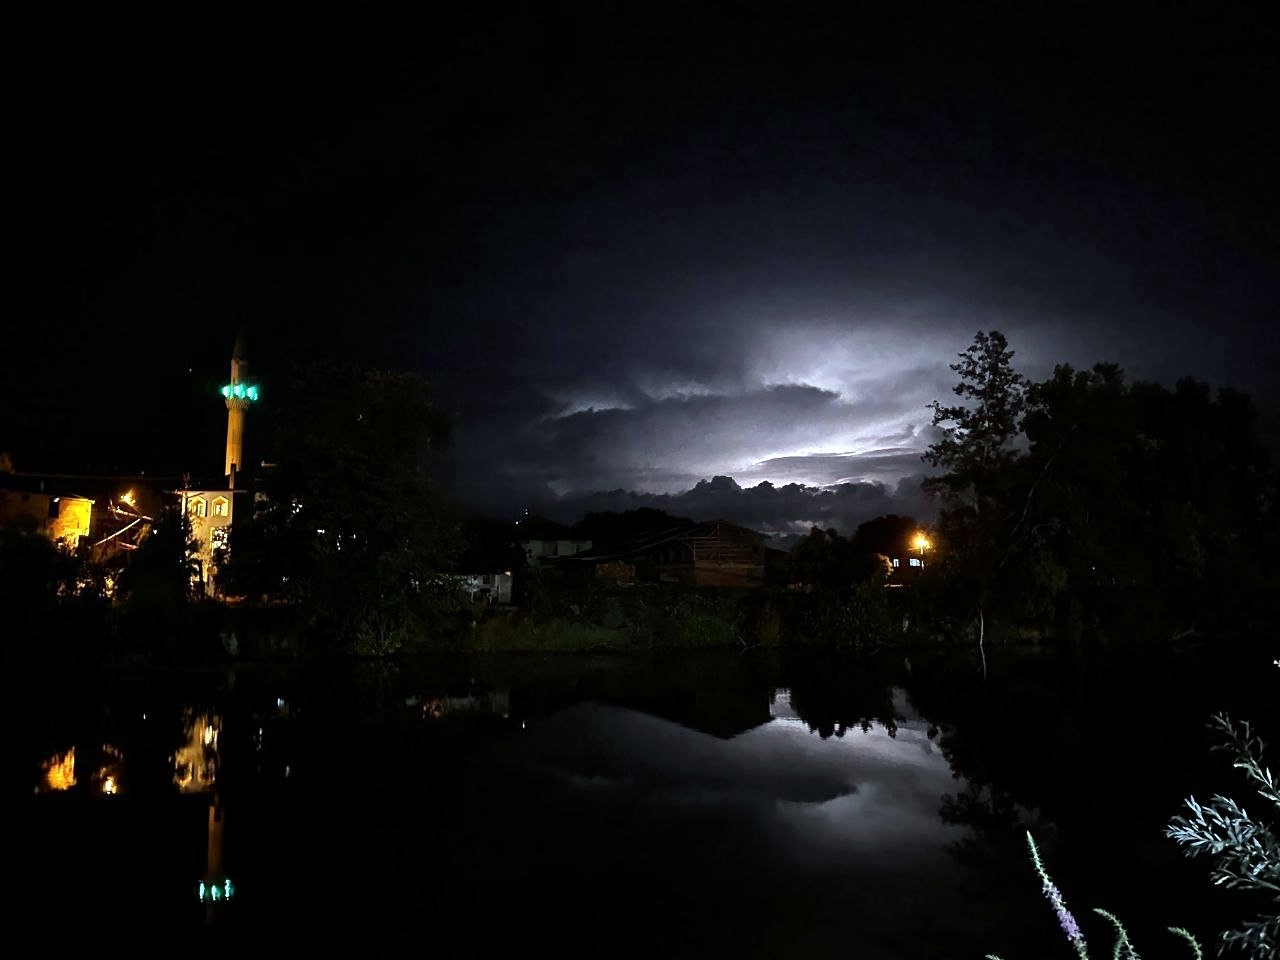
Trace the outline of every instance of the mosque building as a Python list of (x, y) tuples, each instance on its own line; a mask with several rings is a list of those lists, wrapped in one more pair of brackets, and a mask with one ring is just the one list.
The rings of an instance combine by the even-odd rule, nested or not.
[(193, 559), (195, 564), (194, 576), (203, 584), (206, 593), (213, 594), (219, 565), (226, 562), (232, 526), (238, 506), (242, 512), (251, 509), (243, 475), (245, 422), (247, 410), (259, 399), (259, 387), (248, 375), (249, 368), (242, 333), (236, 340), (231, 359), (229, 380), (220, 390), (227, 409), (227, 425), (224, 472), (221, 484), (185, 485), (178, 491), (181, 511), (189, 520), (191, 537), (195, 544)]

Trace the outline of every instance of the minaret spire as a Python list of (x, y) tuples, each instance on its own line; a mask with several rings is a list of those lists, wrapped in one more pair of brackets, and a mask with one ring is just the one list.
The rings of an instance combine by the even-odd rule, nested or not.
[(238, 333), (233, 349), (230, 367), (230, 382), (222, 388), (228, 412), (225, 470), (230, 490), (236, 486), (236, 475), (243, 466), (243, 440), (245, 413), (251, 403), (257, 399), (257, 387), (248, 384), (248, 370), (243, 329)]

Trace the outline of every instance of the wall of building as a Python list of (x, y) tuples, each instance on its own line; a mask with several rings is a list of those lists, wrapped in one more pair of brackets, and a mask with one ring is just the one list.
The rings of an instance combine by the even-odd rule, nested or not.
[(665, 543), (655, 546), (647, 558), (653, 573), (660, 582), (682, 583), (692, 586), (757, 587), (764, 585), (765, 549), (763, 538), (754, 532), (725, 522), (714, 522), (701, 525)]
[(40, 533), (62, 548), (69, 550), (77, 549), (82, 538), (89, 536), (93, 503), (90, 499), (74, 496), (56, 496), (52, 494), (0, 490), (0, 526)]
[(482, 601), (499, 604), (510, 604), (512, 600), (513, 578), (510, 573), (492, 573), (488, 574), (457, 574), (455, 579), (473, 602)]
[(529, 562), (535, 564), (545, 559), (572, 556), (591, 549), (593, 541), (587, 540), (528, 540), (521, 541), (521, 545)]
[(212, 593), (217, 570), (215, 555), (220, 546), (228, 545), (235, 505), (232, 490), (188, 490), (181, 493), (181, 506), (190, 523), (192, 537), (196, 544), (195, 557), (200, 563), (199, 579), (205, 584), (206, 592)]

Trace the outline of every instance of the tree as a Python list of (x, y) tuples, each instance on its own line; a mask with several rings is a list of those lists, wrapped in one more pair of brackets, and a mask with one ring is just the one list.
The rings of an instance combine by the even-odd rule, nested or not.
[(177, 608), (185, 604), (199, 588), (194, 579), (196, 567), (195, 548), (188, 519), (175, 507), (169, 506), (160, 514), (151, 531), (120, 568), (117, 597), (130, 606), (153, 608)]
[(1207, 624), (1248, 628), (1268, 621), (1277, 574), (1272, 545), (1277, 537), (1276, 475), (1257, 430), (1255, 409), (1245, 395), (1184, 379), (1172, 390), (1155, 383), (1128, 383), (1119, 366), (1103, 363), (1084, 371), (1060, 364), (1046, 381), (1030, 384), (1011, 368), (1012, 355), (1002, 334), (981, 332), (953, 368), (961, 377), (954, 391), (965, 402), (951, 407), (933, 404), (934, 424), (942, 434), (924, 458), (944, 471), (926, 483), (941, 499), (939, 568), (946, 574), (947, 587), (983, 611), (996, 610), (1001, 618), (1070, 636), (1105, 627), (1126, 635), (1169, 636), (1193, 633)]
[(1099, 364), (1087, 372), (1060, 365), (1049, 379), (1030, 388), (1024, 426), (1029, 448), (1020, 465), (1007, 548), (1006, 594), (1021, 597), (1024, 613), (1091, 626), (1106, 622), (1132, 630), (1182, 633), (1229, 616), (1238, 623), (1270, 592), (1274, 475), (1256, 434), (1252, 404), (1236, 391), (1222, 390), (1215, 397), (1206, 385), (1183, 379), (1172, 391), (1157, 383), (1126, 383), (1123, 371), (1113, 364)]
[(212, 604), (202, 605), (204, 598), (203, 583), (194, 578), (199, 565), (194, 556), (196, 546), (188, 519), (176, 506), (168, 506), (158, 516), (149, 533), (118, 567), (116, 600), (121, 606), (121, 633), (132, 649), (149, 657), (162, 660), (187, 660), (205, 655), (217, 646), (212, 634), (216, 632), (218, 617), (210, 615)]
[(1005, 596), (1016, 599), (1015, 612), (1026, 618), (1053, 619), (1075, 631), (1099, 613), (1098, 594), (1118, 577), (1130, 577), (1142, 558), (1130, 536), (1133, 510), (1125, 476), (1130, 448), (1138, 431), (1123, 370), (1112, 364), (1096, 364), (1092, 370), (1078, 371), (1065, 364), (1057, 366), (1049, 379), (1029, 386), (1023, 427), (1027, 440), (1027, 453), (1011, 499), (1003, 585)]
[(856, 582), (867, 578), (872, 570), (853, 550), (851, 542), (833, 529), (822, 530), (814, 526), (809, 535), (793, 545), (789, 556), (792, 581), (803, 584), (809, 589), (823, 595), (841, 594), (850, 591)]
[(1002, 471), (1018, 456), (1013, 443), (1019, 433), (1026, 404), (1027, 380), (1012, 368), (1013, 353), (1003, 333), (978, 331), (972, 344), (950, 368), (961, 377), (953, 390), (965, 402), (947, 407), (934, 400), (932, 425), (940, 431), (942, 437), (928, 448), (923, 459), (946, 472), (926, 482), (929, 489), (942, 495), (946, 505), (952, 509), (966, 508), (979, 515), (984, 505), (997, 493)]
[(268, 471), (256, 496), (253, 522), (234, 530), (226, 592), (291, 601), (309, 624), (353, 651), (376, 653), (394, 652), (408, 639), (430, 630), (441, 612), (453, 608), (456, 592), (442, 572), (449, 569), (459, 545), (457, 523), (426, 474), (432, 456), (447, 440), (448, 422), (432, 401), (425, 381), (417, 375), (366, 369), (349, 364), (315, 364), (298, 370), (288, 387), (277, 429), (275, 465)]
[(47, 626), (62, 597), (66, 595), (72, 585), (75, 565), (72, 559), (39, 533), (0, 529), (0, 627), (8, 637), (35, 633)]
[(891, 570), (886, 557), (858, 549), (853, 542), (832, 529), (823, 531), (813, 526), (809, 535), (794, 545), (788, 558), (791, 582), (805, 585), (807, 592), (795, 604), (801, 616), (801, 630), (811, 641), (868, 652), (884, 643), (891, 633), (890, 613), (884, 583)]
[(1015, 485), (1019, 453), (1015, 445), (1026, 406), (1027, 380), (1012, 368), (1013, 353), (1003, 333), (978, 331), (972, 344), (950, 368), (960, 376), (953, 392), (963, 401), (950, 407), (934, 401), (932, 423), (941, 437), (927, 449), (923, 459), (944, 472), (926, 481), (925, 489), (942, 500), (938, 525), (948, 548), (950, 572), (966, 580), (980, 615), (990, 598), (1007, 524), (1011, 488)]
[(686, 517), (675, 516), (656, 508), (642, 507), (637, 509), (620, 512), (610, 511), (588, 513), (572, 527), (574, 535), (592, 541), (596, 549), (621, 547), (641, 536), (668, 531), (676, 528), (694, 526), (694, 521)]

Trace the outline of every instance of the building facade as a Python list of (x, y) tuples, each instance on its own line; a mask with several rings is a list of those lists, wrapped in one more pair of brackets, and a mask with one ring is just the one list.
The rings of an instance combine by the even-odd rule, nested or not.
[[(80, 546), (82, 540), (90, 535), (94, 500), (74, 494), (54, 492), (41, 480), (36, 490), (20, 489), (28, 484), (0, 481), (0, 526), (40, 534), (66, 552), (75, 552)], [(27, 478), (13, 478), (20, 481)]]

